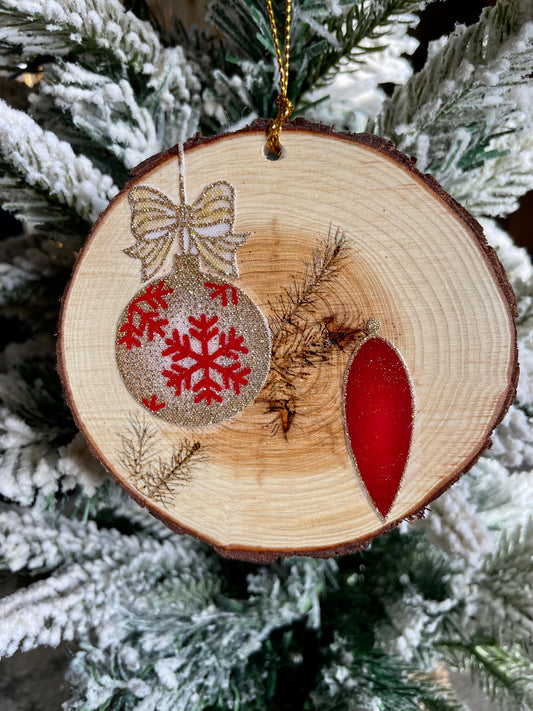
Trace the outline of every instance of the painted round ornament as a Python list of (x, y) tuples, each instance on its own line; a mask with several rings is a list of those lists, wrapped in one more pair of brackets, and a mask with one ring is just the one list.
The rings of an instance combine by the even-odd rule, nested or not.
[(249, 297), (230, 280), (238, 277), (236, 252), (250, 234), (234, 232), (235, 195), (233, 187), (225, 181), (217, 181), (205, 187), (193, 205), (186, 201), (183, 148), (178, 145), (179, 185), (180, 204), (174, 204), (168, 196), (146, 184), (135, 185), (127, 192), (131, 211), (131, 229), (136, 242), (123, 252), (140, 261), (142, 279), (146, 280), (162, 269), (169, 257), (174, 260), (172, 272), (166, 276), (157, 276), (138, 292), (125, 309), (119, 321), (116, 338), (116, 358), (123, 381), (132, 396), (152, 413), (177, 425), (196, 427), (215, 424), (234, 416), (256, 397), (267, 377), (270, 359), (270, 336), (265, 317)]
[(257, 561), (293, 554), (332, 555), (358, 549), (372, 537), (413, 516), (468, 470), (489, 444), (490, 436), (515, 396), (517, 371), (514, 297), (501, 266), (474, 219), (431, 178), (418, 172), (410, 159), (376, 136), (344, 134), (297, 119), (282, 128), (283, 157), (270, 162), (264, 152), (266, 121), (259, 121), (239, 132), (208, 139), (198, 137), (142, 164), (97, 222), (78, 261), (63, 303), (58, 362), (74, 417), (97, 456), (125, 490), (173, 529), (205, 539), (223, 555)]
[(181, 259), (172, 273), (166, 277), (154, 279), (139, 291), (124, 311), (117, 327), (116, 348), (117, 363), (123, 380), (131, 395), (150, 412), (177, 425), (199, 427), (218, 423), (235, 415), (254, 399), (263, 386), (268, 372), (270, 357), (270, 336), (265, 319), (257, 307), (245, 293), (232, 284), (200, 270), (197, 256), (188, 256)]

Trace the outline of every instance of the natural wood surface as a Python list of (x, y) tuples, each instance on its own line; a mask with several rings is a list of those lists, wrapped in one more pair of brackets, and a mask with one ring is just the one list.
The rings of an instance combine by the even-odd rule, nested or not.
[[(284, 368), (289, 367), (293, 397), (272, 377), (252, 403), (230, 420), (209, 427), (183, 428), (162, 420), (139, 406), (124, 386), (115, 359), (116, 328), (126, 306), (142, 286), (138, 261), (122, 253), (133, 241), (127, 192), (135, 184), (147, 184), (179, 203), (177, 151), (152, 158), (136, 170), (133, 179), (101, 217), (79, 259), (63, 305), (58, 364), (75, 418), (97, 456), (130, 494), (171, 527), (205, 539), (225, 555), (260, 561), (291, 554), (330, 555), (357, 549), (371, 537), (418, 513), (477, 460), (514, 396), (517, 376), (514, 298), (494, 251), (487, 247), (478, 224), (430, 179), (417, 172), (409, 159), (375, 136), (342, 134), (304, 122), (294, 122), (282, 131), (285, 158), (272, 162), (263, 157), (265, 123), (259, 122), (244, 131), (207, 140), (197, 137), (185, 145), (185, 182), (190, 203), (214, 181), (227, 181), (235, 188), (235, 231), (251, 233), (237, 253), (239, 278), (235, 281), (273, 325), (273, 307), (286, 304), (287, 291), (309, 278), (309, 265), (332, 235), (345, 235), (342, 260), (306, 315), (328, 338), (324, 353), (301, 374), (300, 363), (289, 364), (294, 334), (280, 336)], [(377, 516), (358, 480), (346, 446), (341, 401), (345, 366), (368, 318), (381, 320), (381, 335), (394, 344), (403, 357), (414, 385), (415, 407), (412, 448), (400, 491), (385, 522)], [(181, 485), (159, 501), (148, 495), (124, 464), (123, 441), (136, 422), (148, 427), (160, 462), (184, 444), (196, 448)]]

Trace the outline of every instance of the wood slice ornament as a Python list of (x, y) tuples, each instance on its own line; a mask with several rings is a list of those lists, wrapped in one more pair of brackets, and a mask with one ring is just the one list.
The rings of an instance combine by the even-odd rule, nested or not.
[(202, 538), (226, 556), (258, 561), (294, 554), (328, 556), (356, 550), (401, 520), (422, 514), (427, 504), (468, 470), (490, 443), (490, 435), (514, 398), (518, 371), (514, 296), (495, 253), (486, 243), (479, 224), (430, 177), (419, 173), (410, 159), (376, 136), (344, 134), (299, 119), (283, 126), (283, 156), (274, 162), (264, 155), (266, 120), (241, 131), (208, 139), (199, 136), (138, 166), (131, 180), (100, 217), (78, 261), (63, 302), (58, 363), (74, 417), (93, 450), (119, 483), (139, 502), (173, 529)]

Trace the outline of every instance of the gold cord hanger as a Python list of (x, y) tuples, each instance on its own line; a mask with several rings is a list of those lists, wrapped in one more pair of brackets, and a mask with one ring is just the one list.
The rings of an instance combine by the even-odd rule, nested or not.
[(280, 142), (280, 135), (283, 122), (289, 119), (294, 109), (294, 106), (287, 96), (289, 72), (289, 55), (291, 20), (292, 0), (286, 0), (286, 17), (285, 28), (284, 59), (282, 58), (272, 4), (272, 0), (267, 0), (267, 6), (269, 19), (277, 58), (280, 77), (280, 92), (276, 100), (278, 107), (278, 112), (277, 116), (270, 125), (267, 135), (267, 142), (269, 150), (277, 156), (281, 156), (282, 148)]

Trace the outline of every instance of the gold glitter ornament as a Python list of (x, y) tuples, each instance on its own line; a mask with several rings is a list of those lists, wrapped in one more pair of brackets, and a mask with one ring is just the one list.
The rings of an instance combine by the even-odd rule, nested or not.
[(174, 259), (174, 271), (164, 278), (156, 277), (138, 292), (125, 309), (117, 326), (116, 357), (122, 378), (131, 395), (151, 413), (172, 423), (188, 427), (212, 425), (232, 417), (253, 401), (266, 380), (270, 361), (270, 334), (266, 320), (252, 300), (232, 282), (219, 278), (226, 275), (234, 279), (238, 277), (236, 251), (249, 234), (235, 232), (235, 191), (227, 181), (218, 181), (204, 188), (195, 203), (190, 205), (186, 203), (183, 147), (178, 145), (179, 201), (177, 205), (164, 193), (146, 184), (133, 186), (127, 196), (132, 210), (131, 228), (136, 243), (123, 251), (129, 256), (140, 260), (143, 281), (155, 275), (169, 256)]
[[(151, 413), (177, 425), (196, 427), (215, 424), (232, 417), (252, 401), (261, 389), (268, 373), (270, 358), (270, 335), (266, 321), (256, 305), (242, 290), (218, 277), (200, 272), (198, 256), (176, 257), (176, 270), (162, 279), (156, 276), (126, 307), (118, 324), (116, 352), (117, 361), (122, 378), (131, 395)], [(143, 328), (139, 327), (148, 312), (155, 317)], [(153, 310), (143, 311), (147, 302), (154, 306)]]

